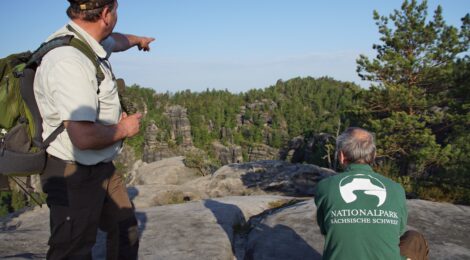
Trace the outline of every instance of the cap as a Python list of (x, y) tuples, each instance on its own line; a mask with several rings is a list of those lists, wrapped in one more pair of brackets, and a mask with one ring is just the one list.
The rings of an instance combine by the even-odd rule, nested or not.
[(69, 0), (67, 1), (71, 4), (69, 5), (74, 5), (78, 6), (80, 10), (91, 10), (95, 9), (100, 8), (115, 1), (116, 0)]

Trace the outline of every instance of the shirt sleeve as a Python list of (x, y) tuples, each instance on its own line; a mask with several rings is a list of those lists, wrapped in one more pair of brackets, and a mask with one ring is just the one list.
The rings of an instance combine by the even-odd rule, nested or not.
[(315, 202), (317, 208), (316, 217), (317, 223), (319, 227), (322, 234), (326, 236), (326, 229), (324, 225), (324, 212), (325, 194), (322, 187), (323, 187), (324, 182), (322, 181), (316, 185), (318, 186), (316, 187), (314, 196)]
[(114, 49), (115, 43), (116, 43), (113, 37), (109, 36), (101, 42), (101, 44), (106, 52), (107, 53), (106, 58), (109, 58), (111, 55)]
[(98, 103), (96, 76), (90, 76), (92, 70), (86, 68), (87, 65), (93, 66), (82, 61), (78, 58), (72, 57), (66, 57), (55, 64), (51, 69), (47, 79), (48, 85), (51, 91), (52, 98), (54, 99), (56, 107), (62, 121), (66, 120), (75, 121), (88, 121), (95, 122), (97, 117)]
[(400, 217), (401, 215), (400, 224), (400, 236), (403, 235), (406, 230), (408, 214), (406, 201), (406, 197), (405, 192), (403, 188), (400, 184), (398, 184), (400, 192), (400, 199), (402, 207)]

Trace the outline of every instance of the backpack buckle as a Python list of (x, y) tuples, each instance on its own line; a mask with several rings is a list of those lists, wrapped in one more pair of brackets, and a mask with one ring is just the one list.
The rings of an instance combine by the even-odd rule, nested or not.
[(14, 76), (14, 77), (19, 78), (24, 76), (24, 72), (22, 70), (20, 71), (21, 70), (16, 70), (12, 72)]
[(4, 139), (4, 137), (1, 137), (0, 140), (0, 156), (3, 156), (4, 154), (4, 150), (5, 152), (6, 147)]

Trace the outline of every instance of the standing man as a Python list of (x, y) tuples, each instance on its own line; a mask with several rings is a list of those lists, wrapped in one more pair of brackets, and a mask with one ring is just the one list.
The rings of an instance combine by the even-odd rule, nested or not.
[[(362, 128), (349, 128), (338, 137), (336, 143), (339, 163), (345, 169), (344, 173), (324, 179), (318, 184), (315, 196), (315, 202), (317, 206), (317, 222), (323, 235), (325, 235), (325, 243), (323, 255), (323, 259), (405, 259), (410, 256), (414, 259), (427, 259), (427, 245), (422, 235), (415, 231), (409, 231), (404, 234), (407, 222), (407, 213), (405, 193), (401, 185), (373, 171), (370, 165), (374, 162), (376, 151), (373, 135)], [(399, 239), (403, 235), (402, 241)]]
[[(108, 58), (112, 52), (123, 51), (136, 45), (140, 50), (149, 51), (149, 45), (155, 38), (112, 33), (117, 21), (118, 0), (67, 0), (71, 4), (66, 11), (71, 20), (68, 24), (50, 36), (48, 40), (65, 35), (73, 35), (87, 45), (95, 55), (94, 61), (77, 48), (70, 46), (58, 47), (46, 54), (37, 70), (34, 85), (35, 96), (43, 119), (44, 139), (62, 124), (66, 127), (47, 148), (48, 160), (41, 180), (44, 192), (47, 193), (47, 203), (50, 210), (50, 223), (51, 233), (47, 255), (47, 259), (91, 259), (91, 251), (95, 242), (98, 228), (107, 232), (107, 259), (136, 259), (138, 251), (138, 228), (134, 210), (123, 182), (112, 162), (122, 146), (123, 139), (136, 135), (139, 131), (141, 114), (126, 115), (121, 109), (114, 77)], [(98, 84), (97, 69), (94, 63), (96, 61), (105, 77)]]

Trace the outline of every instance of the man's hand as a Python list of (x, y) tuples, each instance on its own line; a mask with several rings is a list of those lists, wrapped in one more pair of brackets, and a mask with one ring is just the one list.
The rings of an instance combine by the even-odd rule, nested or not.
[(150, 51), (150, 43), (154, 41), (155, 39), (156, 38), (148, 37), (138, 37), (138, 41), (137, 45), (139, 50), (148, 51)]
[(150, 43), (154, 41), (155, 39), (156, 38), (142, 36), (138, 36), (130, 34), (123, 34), (115, 32), (111, 34), (111, 36), (115, 42), (113, 50), (113, 52), (118, 52), (125, 51), (134, 46), (137, 46), (139, 50), (148, 51), (150, 50)]
[(120, 121), (118, 124), (126, 130), (126, 137), (130, 137), (134, 136), (139, 133), (140, 127), (140, 121), (142, 117), (142, 113), (137, 113), (132, 115), (128, 115), (124, 112), (123, 111), (122, 116)]

